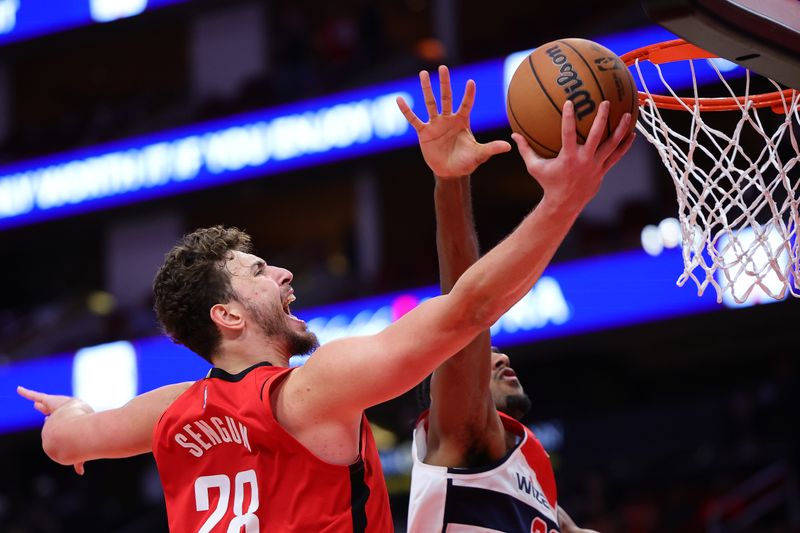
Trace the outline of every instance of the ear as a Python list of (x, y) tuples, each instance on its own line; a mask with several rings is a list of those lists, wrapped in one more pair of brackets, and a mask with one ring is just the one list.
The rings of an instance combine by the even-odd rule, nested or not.
[(210, 318), (223, 332), (228, 331), (241, 331), (245, 325), (244, 317), (240, 307), (235, 301), (227, 304), (215, 304), (210, 310)]

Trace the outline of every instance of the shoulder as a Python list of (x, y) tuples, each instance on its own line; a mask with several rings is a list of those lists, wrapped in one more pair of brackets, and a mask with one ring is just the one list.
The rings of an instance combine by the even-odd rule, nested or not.
[(259, 385), (261, 398), (267, 405), (273, 404), (283, 393), (286, 385), (297, 373), (298, 368), (278, 367), (270, 367), (260, 372), (257, 378), (257, 384)]
[(202, 389), (202, 385), (205, 379), (201, 379), (193, 382), (186, 382), (165, 386), (146, 393), (155, 398), (158, 398), (167, 404), (165, 411), (179, 408), (180, 404), (189, 400), (195, 394)]
[(484, 426), (483, 431), (476, 431), (472, 428), (466, 428), (461, 432), (449, 432), (446, 436), (434, 431), (432, 425), (425, 426), (426, 431), (422, 434), (426, 440), (427, 452), (424, 459), (425, 463), (433, 465), (462, 468), (469, 468), (482, 467), (488, 464), (493, 464), (508, 453), (506, 445), (506, 432), (500, 424)]

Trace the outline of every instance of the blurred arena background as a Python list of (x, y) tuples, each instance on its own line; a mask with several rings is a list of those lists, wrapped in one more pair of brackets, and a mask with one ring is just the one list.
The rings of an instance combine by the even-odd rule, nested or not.
[[(213, 224), (235, 225), (252, 233), (259, 255), (294, 272), (297, 314), (314, 325), (323, 340), (380, 327), (422, 298), (434, 294), (437, 275), (431, 178), (393, 100), (398, 92), (420, 101), (415, 73), (447, 62), (459, 87), (472, 75), (478, 84), (474, 129), (479, 140), (509, 137), (501, 95), (510, 55), (559, 37), (584, 37), (607, 43), (618, 54), (664, 36), (631, 0), (576, 0), (568, 4), (501, 0), (342, 0), (335, 2), (304, 0), (0, 0), (0, 262), (4, 279), (0, 315), (0, 532), (22, 533), (167, 531), (158, 473), (150, 456), (88, 464), (84, 478), (47, 460), (39, 445), (40, 416), (13, 392), (17, 384), (63, 394), (81, 394), (103, 408), (164, 383), (204, 376), (203, 361), (162, 340), (151, 307), (150, 281), (165, 251), (184, 231)], [(712, 293), (698, 298), (694, 286), (675, 287), (682, 263), (674, 232), (675, 193), (654, 149), (640, 138), (583, 214), (538, 286), (494, 328), (495, 343), (508, 353), (534, 405), (527, 419), (553, 457), (561, 502), (579, 524), (605, 532), (800, 532), (800, 496), (797, 472), (800, 437), (797, 329), (800, 324), (800, 301), (717, 304)], [(475, 210), (482, 249), (487, 249), (516, 225), (541, 194), (515, 153), (487, 163), (473, 179)], [(409, 441), (418, 406), (413, 392), (368, 413), (376, 427), (398, 531), (404, 531), (410, 466)]]

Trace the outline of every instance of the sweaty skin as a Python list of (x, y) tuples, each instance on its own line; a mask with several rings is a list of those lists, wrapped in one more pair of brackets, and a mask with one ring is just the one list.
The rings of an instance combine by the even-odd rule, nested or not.
[[(497, 411), (501, 410), (512, 416), (520, 417), (524, 414), (509, 409), (508, 398), (525, 394), (511, 367), (507, 355), (491, 351), (489, 331), (484, 331), (458, 353), (443, 363), (434, 371), (431, 383), (431, 404), (428, 424), (425, 463), (441, 466), (467, 468), (482, 466), (493, 463), (507, 454), (515, 445), (515, 437), (505, 431)], [(470, 175), (492, 155), (510, 150), (508, 143), (496, 141), (484, 145), (476, 141), (469, 128), (469, 114), (461, 111), (452, 115), (452, 94), (448, 69), (440, 66), (439, 73), (442, 113), (437, 112), (429, 77), (423, 73), (421, 81), (430, 116), (429, 122), (417, 128), (420, 146), (425, 160), (435, 175), (435, 201), (437, 228), (437, 247), (442, 294), (449, 292), (457, 280), (480, 256), (472, 212), (470, 192)], [(560, 506), (558, 512), (560, 528), (564, 532), (591, 532), (577, 527)], [(602, 105), (595, 125), (604, 124), (608, 114), (608, 102)], [(464, 99), (468, 109), (474, 97), (474, 85), (468, 83)]]
[[(608, 112), (600, 112), (584, 145), (577, 143), (573, 105), (567, 101), (563, 111), (563, 147), (557, 159), (540, 159), (519, 135), (513, 136), (530, 174), (536, 177), (544, 191), (544, 198), (507, 238), (459, 275), (448, 294), (428, 300), (379, 333), (333, 341), (319, 348), (304, 366), (293, 371), (273, 392), (270, 398), (277, 421), (307, 449), (321, 459), (335, 464), (350, 464), (359, 454), (359, 429), (363, 410), (406, 392), (486, 330), (533, 286), (583, 207), (596, 193), (606, 172), (629, 148), (633, 138), (623, 139), (628, 119), (623, 119), (611, 139), (599, 143)], [(263, 326), (260, 315), (277, 313), (291, 295), (291, 272), (237, 251), (225, 266), (242, 301), (218, 302), (209, 312), (223, 339), (211, 360), (216, 366), (232, 374), (261, 361), (287, 367), (291, 351), (285, 336), (272, 335)], [(61, 464), (76, 464), (102, 457), (121, 457), (145, 452), (142, 441), (122, 442), (152, 432), (153, 424), (181, 389), (176, 386), (157, 395), (143, 395), (130, 402), (135, 408), (92, 414), (73, 399), (19, 391), (49, 413), (42, 432), (43, 446), (48, 455)], [(461, 133), (427, 128), (439, 117), (426, 72), (421, 75), (431, 122), (423, 123), (400, 98), (398, 106), (425, 142), (475, 143)], [(475, 92), (474, 82), (468, 82), (466, 95), (457, 113), (443, 99), (443, 110), (467, 124)], [(479, 163), (509, 148), (507, 143), (497, 142), (471, 152), (463, 163)], [(306, 332), (305, 323), (287, 318), (287, 328), (299, 336)], [(439, 157), (451, 158), (441, 150), (422, 150), (429, 165)], [(130, 429), (110, 438), (109, 423)], [(445, 179), (469, 174), (459, 165), (456, 174)], [(490, 402), (481, 411), (490, 420)]]

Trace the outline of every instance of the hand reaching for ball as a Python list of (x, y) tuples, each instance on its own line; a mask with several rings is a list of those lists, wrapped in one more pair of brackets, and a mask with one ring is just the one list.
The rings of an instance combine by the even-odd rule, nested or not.
[(504, 141), (494, 141), (484, 144), (477, 142), (470, 129), (470, 114), (474, 101), (476, 89), (473, 79), (467, 82), (463, 99), (457, 111), (453, 114), (453, 100), (449, 72), (446, 66), (439, 66), (439, 73), (441, 104), (441, 112), (439, 112), (436, 99), (433, 92), (429, 75), (427, 71), (420, 72), (420, 82), (429, 118), (428, 122), (422, 122), (402, 97), (397, 98), (398, 107), (411, 125), (416, 130), (424, 160), (438, 178), (454, 178), (467, 176), (473, 173), (477, 167), (493, 156), (511, 150), (510, 144)]
[(631, 117), (629, 113), (625, 114), (610, 137), (601, 143), (609, 112), (609, 103), (605, 101), (601, 103), (589, 133), (584, 144), (578, 144), (575, 120), (575, 111), (572, 101), (568, 100), (564, 103), (561, 127), (562, 147), (556, 158), (543, 158), (530, 147), (522, 135), (516, 133), (512, 134), (528, 171), (540, 184), (544, 188), (545, 197), (560, 204), (580, 209), (595, 195), (605, 174), (629, 149), (635, 138), (635, 133), (628, 134)]

